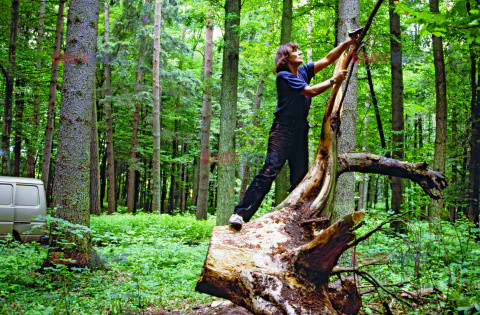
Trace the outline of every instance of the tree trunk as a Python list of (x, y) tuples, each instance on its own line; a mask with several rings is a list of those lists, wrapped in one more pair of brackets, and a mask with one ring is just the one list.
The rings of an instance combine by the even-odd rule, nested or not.
[[(404, 159), (404, 122), (403, 99), (402, 55), (401, 46), (401, 40), (400, 19), (399, 15), (393, 12), (395, 7), (394, 0), (389, 1), (390, 8), (389, 12), (390, 20), (390, 31), (391, 37), (390, 41), (391, 53), (392, 97), (392, 128), (393, 132), (392, 139), (393, 150), (392, 157), (396, 159)], [(391, 183), (392, 192), (391, 207), (395, 214), (399, 214), (402, 209), (404, 185), (402, 179), (398, 178), (392, 178)], [(397, 223), (392, 224), (396, 230), (400, 231), (402, 227)]]
[(105, 193), (107, 185), (106, 181), (107, 181), (106, 177), (107, 171), (107, 154), (105, 145), (101, 144), (99, 155), (101, 156), (100, 169), (100, 207), (103, 208), (103, 202), (105, 199)]
[(204, 78), (205, 92), (203, 96), (202, 121), (201, 130), (201, 155), (199, 167), (199, 172), (198, 193), (196, 205), (197, 206), (196, 215), (196, 220), (207, 220), (207, 212), (209, 185), (210, 161), (209, 163), (210, 149), (210, 137), (211, 115), (211, 103), (212, 83), (211, 79), (212, 75), (213, 49), (213, 32), (214, 28), (213, 19), (213, 14), (207, 14), (205, 41), (204, 66)]
[[(468, 167), (469, 171), (469, 190), (470, 196), (466, 211), (468, 217), (470, 221), (474, 222), (478, 225), (479, 221), (480, 203), (480, 125), (480, 89), (477, 88), (480, 86), (480, 70), (477, 74), (478, 76), (477, 81), (473, 87), (476, 94), (471, 104), (471, 124), (470, 153), (470, 162)], [(479, 59), (478, 63), (480, 63)], [(474, 77), (473, 81), (475, 81)]]
[[(431, 189), (444, 189), (446, 181), (442, 174), (426, 169), (426, 163), (407, 163), (367, 153), (351, 153), (337, 156), (337, 139), (340, 126), (342, 104), (342, 94), (337, 83), (333, 88), (327, 103), (320, 140), (314, 162), (304, 179), (291, 193), (286, 200), (272, 211), (244, 225), (239, 232), (229, 226), (215, 227), (204, 267), (196, 287), (197, 291), (229, 299), (257, 314), (357, 314), (362, 304), (354, 282), (346, 281), (341, 284), (336, 292), (329, 292), (328, 280), (341, 254), (356, 243), (352, 228), (365, 217), (362, 211), (347, 215), (328, 227), (328, 218), (320, 216), (331, 211), (338, 176), (345, 172), (370, 172), (400, 176), (414, 180), (431, 196), (437, 198), (438, 194), (434, 193)], [(350, 57), (343, 55), (338, 62), (336, 70), (347, 68)]]
[(161, 203), (161, 213), (165, 213), (166, 211), (166, 207), (165, 202), (166, 204), (167, 186), (167, 173), (165, 169), (165, 167), (162, 173), (162, 184)]
[(12, 117), (13, 97), (14, 83), (15, 79), (16, 59), (17, 36), (19, 17), (19, 0), (12, 0), (11, 5), (11, 14), (10, 31), (8, 55), (8, 66), (5, 75), (6, 84), (5, 93), (4, 116), (1, 144), (2, 166), (2, 173), (5, 175), (10, 175), (11, 171), (10, 152), (10, 140), (12, 125)]
[[(434, 162), (433, 169), (442, 173), (446, 172), (445, 171), (447, 124), (447, 102), (446, 81), (444, 57), (443, 50), (442, 37), (438, 37), (432, 34), (432, 42), (434, 59), (435, 75), (436, 103), (436, 117), (435, 140)], [(430, 206), (429, 217), (440, 219), (444, 204), (443, 199), (439, 199), (432, 202)], [(439, 0), (430, 0), (430, 9), (432, 13), (439, 13)]]
[(91, 130), (90, 147), (90, 155), (91, 153), (90, 162), (90, 214), (100, 215), (101, 211), (100, 210), (101, 205), (99, 195), (100, 189), (99, 164), (99, 156), (98, 133), (97, 116), (96, 93), (96, 88), (95, 88), (93, 97), (92, 112)]
[[(105, 57), (105, 66), (104, 70), (105, 74), (105, 109), (106, 131), (106, 145), (107, 167), (107, 197), (108, 207), (107, 214), (113, 214), (116, 210), (115, 183), (115, 158), (114, 154), (113, 131), (111, 96), (110, 83), (110, 55), (108, 52)], [(105, 0), (104, 7), (105, 14), (104, 15), (104, 19), (105, 29), (104, 38), (105, 44), (109, 42), (110, 29), (109, 16), (109, 5), (107, 0)]]
[(242, 166), (241, 164), (242, 170), (242, 180), (239, 193), (239, 202), (242, 200), (245, 194), (250, 177), (250, 173), (251, 163), (250, 161), (246, 161)]
[(281, 21), (281, 34), (280, 45), (286, 44), (291, 41), (292, 19), (292, 0), (283, 0), (282, 20)]
[[(93, 106), (95, 102), (95, 58), (88, 58), (87, 62), (80, 61), (65, 63), (63, 80), (57, 155), (56, 162), (54, 194), (54, 199), (53, 203), (57, 208), (54, 216), (68, 221), (74, 224), (78, 224), (89, 227), (90, 221), (90, 148), (92, 133)], [(74, 53), (83, 53), (87, 56), (95, 56), (97, 37), (99, 3), (95, 0), (78, 0), (70, 3), (68, 16), (65, 53), (70, 57)], [(92, 248), (89, 233), (83, 233), (82, 238), (73, 233), (62, 234), (69, 240), (72, 247), (61, 249), (70, 258), (77, 258), (76, 265), (91, 265), (96, 264), (96, 255), (92, 255)]]
[[(464, 166), (462, 170), (462, 179), (466, 179), (467, 157), (469, 156), (468, 170), (469, 172), (469, 198), (465, 213), (468, 218), (478, 226), (480, 209), (480, 124), (480, 70), (477, 74), (477, 65), (480, 64), (480, 59), (477, 64), (478, 55), (470, 43), (469, 47), (470, 55), (470, 81), (472, 94), (471, 97), (470, 120), (472, 133), (471, 131), (469, 142), (470, 154), (465, 154), (464, 162)], [(466, 3), (467, 14), (470, 15), (471, 5), (469, 0), (467, 0)], [(464, 151), (467, 151), (466, 146)]]
[(375, 207), (375, 203), (374, 202), (377, 191), (378, 185), (378, 179), (374, 176), (370, 175), (368, 180), (368, 184), (367, 201), (367, 208), (370, 209)]
[(58, 66), (61, 59), (61, 51), (63, 32), (64, 15), (65, 0), (60, 0), (59, 3), (56, 23), (56, 27), (54, 49), (52, 56), (52, 65), (50, 81), (49, 97), (47, 115), (47, 122), (45, 134), (45, 142), (42, 167), (42, 181), (45, 183), (46, 187), (51, 187), (52, 183), (49, 181), (54, 176), (50, 176), (52, 155), (55, 126), (55, 112), (56, 96), (58, 76)]
[(178, 171), (177, 164), (174, 160), (178, 155), (178, 149), (177, 132), (178, 120), (174, 120), (174, 132), (172, 142), (172, 161), (170, 177), (169, 201), (168, 210), (168, 214), (173, 214), (175, 207), (175, 198), (177, 190), (177, 181)]
[(22, 147), (21, 145), (24, 137), (23, 132), (23, 117), (25, 105), (25, 78), (19, 77), (16, 81), (16, 86), (17, 88), (15, 100), (15, 115), (14, 138), (14, 155), (13, 172), (13, 176), (20, 177), (21, 155)]
[[(377, 125), (378, 130), (382, 149), (386, 149), (386, 144), (384, 132), (380, 114), (377, 100), (374, 88), (373, 83), (371, 72), (371, 68), (370, 63), (366, 50), (364, 50), (365, 61), (367, 76), (368, 83), (372, 101), (374, 108)], [(390, 154), (386, 152), (387, 156)]]
[[(342, 153), (356, 150), (356, 130), (357, 108), (357, 89), (358, 85), (357, 72), (358, 64), (354, 62), (350, 81), (348, 85), (348, 93), (346, 90), (346, 80), (343, 84), (342, 91), (345, 95), (345, 99), (343, 104), (342, 121), (338, 146), (338, 152)], [(336, 221), (347, 214), (355, 211), (355, 176), (353, 172), (339, 177), (338, 188), (336, 194), (337, 197), (333, 209), (333, 217), (332, 221)], [(340, 0), (338, 7), (338, 21), (337, 42), (340, 43), (348, 39), (348, 31), (359, 27), (360, 0)]]
[[(252, 120), (252, 125), (257, 128), (259, 124), (259, 119), (257, 111), (260, 109), (265, 84), (265, 80), (266, 74), (260, 74), (255, 97), (252, 108), (253, 113)], [(243, 173), (239, 196), (239, 202), (242, 200), (246, 191), (250, 176), (251, 162), (249, 157), (243, 167)], [(277, 201), (277, 187), (280, 182), (276, 182), (275, 191), (275, 200)], [(252, 147), (254, 146), (254, 142), (250, 140), (250, 146)], [(279, 203), (275, 202), (275, 206), (282, 201), (285, 197), (280, 201)], [(288, 187), (283, 191), (287, 192)], [(287, 183), (287, 179), (285, 177), (285, 183)]]
[(161, 144), (161, 124), (160, 117), (161, 97), (162, 87), (159, 80), (160, 61), (159, 58), (160, 51), (161, 21), (162, 21), (161, 10), (162, 0), (155, 0), (155, 7), (154, 32), (153, 63), (152, 78), (153, 108), (153, 120), (152, 124), (153, 142), (152, 173), (152, 211), (156, 213), (161, 213), (161, 165), (160, 154)]
[(200, 159), (198, 156), (194, 156), (193, 166), (192, 183), (192, 199), (190, 204), (194, 207), (197, 203), (199, 186), (199, 177)]
[[(37, 149), (35, 141), (32, 141), (31, 137), (28, 137), (25, 139), (27, 148), (27, 164), (25, 177), (35, 178), (35, 165), (36, 161)], [(32, 135), (33, 137), (37, 137), (39, 133), (40, 121), (40, 107), (41, 97), (38, 86), (36, 84), (33, 91), (34, 97), (34, 107), (33, 105), (34, 115), (33, 119), (34, 123)], [(36, 51), (39, 56), (42, 51), (42, 47), (44, 32), (45, 8), (45, 0), (41, 0), (39, 10), (39, 17), (37, 31), (38, 35), (36, 41), (37, 46)], [(42, 68), (41, 61), (38, 57), (35, 62), (35, 67), (38, 72)]]
[[(223, 53), (222, 74), (222, 80), (220, 101), (221, 107), (219, 148), (219, 158), (221, 160), (235, 153), (235, 136), (237, 104), (239, 51), (239, 35), (238, 28), (240, 25), (240, 16), (241, 0), (227, 0), (225, 6), (225, 16), (232, 17), (225, 19), (225, 44)], [(228, 162), (218, 164), (217, 218), (216, 219), (217, 225), (222, 225), (227, 223), (235, 205), (235, 172), (236, 164)]]
[[(291, 187), (290, 186), (288, 178), (289, 176), (289, 168), (288, 163), (285, 163), (275, 180), (275, 190), (274, 199), (275, 206), (279, 204), (288, 196), (288, 192)], [(280, 45), (288, 44), (291, 40), (292, 16), (292, 0), (283, 0), (282, 14), (281, 27), (281, 32)]]
[[(145, 56), (144, 55), (146, 36), (142, 34), (140, 42), (139, 57), (137, 68), (136, 94), (137, 98), (135, 102), (135, 108), (132, 125), (132, 131), (130, 155), (129, 173), (128, 178), (127, 205), (127, 212), (134, 212), (134, 206), (137, 196), (135, 193), (136, 174), (138, 166), (137, 156), (136, 151), (138, 143), (138, 130), (140, 119), (140, 109), (141, 105), (140, 100), (140, 92), (142, 91), (143, 73), (142, 68)], [(142, 24), (144, 28), (148, 22), (148, 13), (145, 13)], [(146, 5), (150, 0), (145, 0)]]
[[(186, 209), (187, 191), (187, 179), (188, 171), (186, 163), (182, 163), (182, 175), (181, 196), (181, 200), (180, 207), (182, 211), (182, 213), (184, 213)], [(182, 155), (185, 155), (187, 151), (187, 145), (185, 141), (185, 139), (182, 139), (183, 144), (182, 147)]]

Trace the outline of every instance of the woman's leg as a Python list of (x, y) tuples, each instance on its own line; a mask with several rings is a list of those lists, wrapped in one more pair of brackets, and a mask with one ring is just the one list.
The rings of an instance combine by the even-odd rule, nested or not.
[(296, 127), (296, 132), (294, 138), (291, 154), (288, 159), (290, 170), (290, 178), (291, 192), (299, 184), (304, 177), (308, 171), (308, 134), (309, 126), (306, 121), (299, 123)]
[(262, 169), (252, 182), (246, 191), (243, 199), (235, 208), (234, 213), (240, 215), (246, 223), (248, 222), (258, 209), (265, 196), (269, 191), (274, 180), (275, 179), (285, 163), (289, 155), (291, 150), (294, 133), (290, 126), (281, 124), (275, 121), (270, 132), (268, 144), (267, 157)]

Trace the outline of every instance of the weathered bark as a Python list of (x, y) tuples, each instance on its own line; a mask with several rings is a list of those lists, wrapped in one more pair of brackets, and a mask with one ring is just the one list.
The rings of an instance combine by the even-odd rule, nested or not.
[[(57, 207), (54, 216), (68, 221), (74, 224), (78, 224), (89, 227), (90, 223), (90, 146), (92, 134), (92, 113), (95, 102), (95, 58), (89, 58), (87, 62), (78, 61), (65, 63), (64, 68), (57, 157), (56, 162), (54, 194), (53, 204)], [(98, 0), (78, 0), (70, 3), (67, 26), (65, 53), (70, 57), (74, 53), (83, 53), (87, 56), (94, 56), (96, 50), (99, 4)], [(91, 265), (96, 262), (93, 253), (89, 235), (85, 233), (80, 237), (73, 233), (62, 234), (70, 241), (71, 247), (61, 249), (67, 254), (85, 255), (83, 260), (76, 263), (82, 265)]]
[(338, 160), (337, 173), (352, 172), (373, 173), (378, 174), (389, 175), (410, 180), (419, 184), (427, 195), (436, 200), (441, 197), (440, 193), (447, 185), (447, 181), (445, 177), (442, 173), (427, 168), (427, 163), (423, 162), (415, 163), (411, 163), (397, 160), (368, 153), (347, 153), (338, 156)]
[(208, 192), (209, 184), (210, 163), (208, 158), (210, 154), (210, 136), (211, 114), (211, 103), (212, 83), (211, 79), (212, 75), (213, 55), (213, 34), (214, 26), (212, 18), (213, 18), (213, 14), (207, 14), (204, 56), (204, 79), (205, 91), (203, 97), (202, 119), (201, 132), (201, 154), (199, 168), (199, 176), (197, 201), (196, 220), (203, 220), (207, 219)]
[[(391, 57), (392, 95), (392, 131), (393, 129), (392, 142), (393, 147), (392, 157), (400, 160), (404, 158), (404, 122), (403, 99), (403, 87), (402, 64), (401, 38), (400, 19), (399, 15), (394, 12), (395, 4), (394, 0), (389, 0), (390, 31), (391, 37), (390, 41), (391, 53)], [(394, 177), (391, 182), (392, 194), (391, 207), (395, 214), (399, 214), (402, 209), (404, 185), (402, 179)], [(401, 229), (400, 223), (394, 223), (394, 226), (397, 231)]]
[(10, 175), (11, 170), (10, 153), (10, 140), (12, 125), (12, 118), (13, 96), (16, 62), (17, 33), (18, 29), (19, 13), (19, 0), (11, 0), (11, 14), (10, 31), (8, 55), (8, 66), (5, 75), (6, 84), (5, 91), (5, 96), (3, 124), (1, 143), (1, 150), (0, 154), (2, 157), (2, 173), (5, 175)]
[[(245, 225), (239, 233), (226, 226), (215, 227), (213, 233), (206, 262), (198, 283), (196, 290), (231, 300), (257, 314), (337, 314), (330, 300), (327, 281), (338, 258), (343, 251), (354, 238), (350, 228), (363, 218), (363, 213), (354, 213), (321, 232), (312, 224), (301, 225), (306, 209), (285, 208), (269, 213)], [(361, 304), (357, 302), (351, 314), (356, 314)]]
[[(25, 138), (27, 150), (27, 164), (25, 177), (35, 178), (35, 165), (36, 161), (37, 149), (35, 141), (31, 141), (30, 137)], [(37, 26), (36, 52), (39, 56), (42, 51), (42, 47), (44, 32), (45, 8), (45, 0), (40, 1), (39, 13), (38, 28)], [(33, 122), (33, 127), (32, 136), (37, 137), (39, 133), (40, 121), (40, 107), (41, 97), (38, 85), (35, 85), (33, 93), (34, 95), (34, 104), (33, 109), (34, 113)], [(41, 68), (41, 61), (37, 56), (35, 63), (35, 67), (38, 72)]]
[[(223, 53), (222, 72), (222, 78), (220, 102), (221, 106), (219, 150), (219, 156), (221, 160), (225, 157), (235, 153), (235, 135), (237, 104), (239, 52), (239, 35), (241, 0), (227, 0), (225, 6), (225, 16), (230, 17), (225, 20), (225, 44)], [(226, 224), (234, 208), (235, 204), (234, 196), (235, 194), (235, 171), (236, 165), (233, 163), (218, 163), (218, 169), (217, 212), (216, 221), (218, 225)]]
[(54, 133), (55, 127), (55, 110), (58, 75), (58, 66), (61, 59), (60, 54), (62, 43), (63, 32), (64, 14), (65, 0), (60, 0), (59, 3), (56, 23), (56, 27), (54, 49), (52, 56), (52, 65), (50, 81), (49, 97), (47, 115), (47, 122), (45, 134), (45, 141), (42, 168), (42, 175), (41, 179), (45, 183), (46, 187), (51, 187), (52, 184), (50, 180), (54, 177), (50, 175)]
[[(136, 92), (137, 99), (135, 102), (135, 108), (132, 125), (132, 132), (130, 154), (130, 158), (128, 178), (127, 205), (127, 212), (135, 212), (134, 205), (138, 195), (135, 192), (135, 188), (137, 180), (136, 177), (136, 173), (138, 168), (137, 153), (136, 153), (138, 142), (138, 131), (140, 120), (140, 108), (141, 104), (139, 99), (143, 81), (143, 72), (142, 68), (145, 57), (144, 51), (145, 47), (146, 36), (142, 35), (140, 40), (139, 57), (137, 67)], [(148, 21), (148, 13), (144, 13), (142, 24), (144, 28)], [(145, 4), (149, 2), (149, 0), (145, 0)]]
[[(229, 299), (257, 314), (357, 314), (362, 304), (354, 283), (344, 281), (334, 293), (328, 291), (328, 280), (341, 254), (355, 243), (352, 229), (365, 215), (360, 211), (345, 216), (328, 227), (328, 217), (322, 216), (331, 210), (334, 196), (337, 177), (342, 173), (355, 171), (387, 174), (409, 178), (417, 182), (433, 197), (439, 196), (431, 189), (443, 189), (446, 184), (445, 178), (439, 173), (426, 169), (426, 163), (409, 163), (364, 153), (345, 154), (337, 156), (337, 137), (339, 132), (343, 97), (339, 85), (335, 83), (328, 101), (315, 161), (303, 180), (284, 202), (273, 211), (243, 225), (239, 232), (228, 226), (215, 227), (204, 267), (196, 287), (198, 291)], [(346, 69), (351, 56), (342, 55), (335, 69)], [(374, 11), (378, 10), (380, 0)], [(366, 28), (371, 24), (371, 19)]]
[[(435, 75), (436, 105), (436, 114), (435, 143), (434, 160), (433, 169), (443, 173), (445, 172), (447, 125), (447, 98), (446, 85), (445, 64), (444, 59), (442, 37), (438, 37), (432, 34), (432, 42), (434, 59)], [(433, 201), (430, 207), (429, 217), (440, 219), (444, 205), (442, 197), (440, 199)], [(432, 13), (439, 13), (439, 0), (430, 0), (430, 9)]]
[(161, 23), (162, 19), (161, 10), (162, 0), (155, 0), (155, 7), (154, 32), (153, 63), (152, 78), (153, 108), (153, 120), (152, 124), (153, 144), (152, 171), (152, 211), (156, 213), (161, 213), (161, 163), (160, 159), (161, 139), (161, 133), (160, 112), (162, 88), (159, 77), (160, 63), (159, 57), (160, 51), (160, 41)]
[[(110, 55), (107, 53), (105, 57), (105, 70), (104, 68), (105, 76), (105, 109), (106, 131), (106, 145), (107, 167), (107, 199), (108, 207), (107, 214), (113, 214), (116, 210), (115, 185), (115, 159), (114, 152), (113, 133), (112, 110), (111, 100), (110, 79)], [(105, 44), (109, 42), (110, 29), (109, 16), (109, 5), (107, 0), (105, 0), (104, 7), (105, 15), (104, 13), (105, 31), (104, 36)]]

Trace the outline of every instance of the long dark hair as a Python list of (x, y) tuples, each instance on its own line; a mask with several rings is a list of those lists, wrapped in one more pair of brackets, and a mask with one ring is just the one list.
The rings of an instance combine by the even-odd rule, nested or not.
[(290, 50), (293, 52), (298, 50), (298, 45), (299, 44), (290, 42), (290, 43), (285, 44), (278, 47), (277, 50), (275, 59), (275, 63), (274, 74), (276, 74), (281, 71), (288, 71), (290, 72), (288, 59), (290, 54)]

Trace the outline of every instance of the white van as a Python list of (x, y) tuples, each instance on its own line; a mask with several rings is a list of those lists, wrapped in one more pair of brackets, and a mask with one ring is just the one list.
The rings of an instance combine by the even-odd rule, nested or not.
[(5, 239), (11, 235), (17, 240), (26, 241), (36, 241), (44, 243), (48, 242), (48, 238), (45, 237), (45, 229), (39, 229), (29, 232), (34, 226), (45, 225), (45, 222), (33, 220), (36, 216), (46, 216), (46, 196), (43, 182), (39, 179), (15, 177), (0, 176), (0, 239)]

